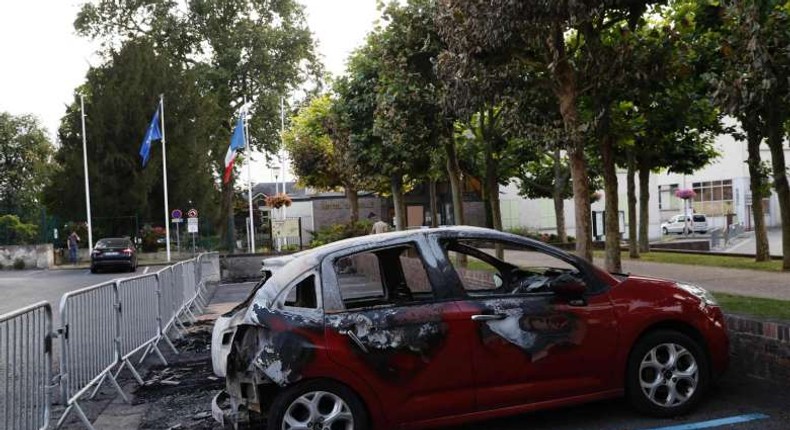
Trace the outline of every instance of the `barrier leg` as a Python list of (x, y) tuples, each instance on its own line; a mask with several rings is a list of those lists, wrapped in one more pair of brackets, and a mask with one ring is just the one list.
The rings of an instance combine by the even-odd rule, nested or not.
[(87, 417), (84, 412), (80, 407), (77, 401), (75, 401), (68, 406), (59, 420), (56, 425), (56, 429), (60, 429), (71, 412), (74, 411), (76, 412), (78, 417), (82, 422), (85, 427), (90, 430), (95, 430), (90, 421)]
[(97, 395), (107, 376), (107, 374), (104, 374), (101, 379), (97, 383), (95, 388), (91, 395), (90, 394), (89, 398), (92, 399)]
[(169, 346), (173, 352), (175, 354), (179, 354), (179, 352), (167, 335), (166, 333), (163, 333), (160, 339), (161, 340), (163, 339)]

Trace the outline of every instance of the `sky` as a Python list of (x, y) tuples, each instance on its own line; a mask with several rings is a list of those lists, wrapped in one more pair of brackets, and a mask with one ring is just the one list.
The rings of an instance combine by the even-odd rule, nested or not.
[[(77, 36), (72, 25), (82, 0), (0, 0), (0, 57), (2, 61), (0, 68), (0, 110), (16, 114), (32, 114), (38, 117), (54, 141), (61, 116), (65, 115), (65, 107), (72, 99), (74, 89), (82, 83), (90, 64), (98, 65), (100, 61), (95, 54), (98, 44)], [(375, 0), (297, 0), (306, 6), (307, 21), (318, 43), (318, 50), (327, 71), (335, 75), (343, 74), (347, 56), (361, 44), (379, 16)], [(274, 178), (262, 162), (263, 156), (259, 154), (253, 157), (253, 182), (268, 181)], [(141, 124), (141, 140), (146, 125)]]

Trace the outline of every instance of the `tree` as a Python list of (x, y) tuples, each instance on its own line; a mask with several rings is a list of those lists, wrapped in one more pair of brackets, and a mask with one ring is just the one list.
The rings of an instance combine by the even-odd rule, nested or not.
[[(521, 70), (524, 64), (538, 68), (547, 79), (546, 83), (555, 94), (568, 138), (568, 151), (573, 179), (576, 225), (576, 252), (583, 258), (592, 260), (588, 169), (583, 132), (589, 127), (579, 117), (580, 97), (618, 74), (623, 62), (602, 53), (611, 52), (598, 49), (603, 32), (622, 23), (634, 24), (642, 15), (650, 1), (627, 1), (559, 2), (547, 0), (528, 2), (473, 0), (442, 0), (438, 11), (440, 32), (449, 48), (438, 65), (447, 71), (443, 74), (454, 83), (464, 81), (481, 83), (485, 87), (482, 94), (501, 93), (501, 87), (509, 82), (522, 82), (530, 75), (524, 75)], [(482, 77), (478, 74), (479, 70), (490, 71)], [(469, 88), (463, 84), (457, 84), (455, 88)]]
[[(780, 204), (783, 244), (783, 270), (790, 270), (790, 189), (784, 152), (784, 128), (790, 116), (790, 59), (786, 54), (790, 41), (790, 11), (786, 1), (775, 0), (724, 1), (718, 4), (691, 5), (682, 11), (698, 14), (694, 35), (695, 39), (706, 43), (705, 47), (719, 54), (719, 61), (708, 74), (715, 88), (713, 95), (724, 111), (739, 119), (746, 136), (749, 155), (748, 159), (757, 245), (757, 260), (769, 259), (761, 201), (767, 194), (763, 164), (759, 154), (759, 146), (764, 139), (771, 152), (772, 180)], [(688, 13), (682, 17), (690, 21), (692, 14)]]
[(359, 218), (358, 191), (365, 188), (371, 182), (355, 167), (349, 139), (349, 129), (335, 109), (334, 101), (328, 93), (313, 99), (296, 114), (284, 136), (285, 145), (290, 154), (294, 170), (300, 181), (307, 186), (325, 190), (343, 188), (350, 205), (350, 221), (355, 223)]
[(45, 130), (41, 126), (36, 118), (30, 115), (15, 116), (5, 112), (0, 112), (0, 214), (16, 215), (22, 221), (32, 221), (37, 219), (38, 212), (41, 206), (42, 192), (48, 177), (48, 167), (53, 151)]
[[(186, 207), (191, 200), (206, 218), (215, 218), (220, 214), (214, 209), (218, 201), (217, 174), (206, 168), (213, 163), (212, 155), (225, 150), (229, 135), (214, 122), (205, 120), (221, 115), (212, 97), (204, 95), (198, 85), (194, 72), (182, 70), (163, 56), (156, 54), (148, 41), (133, 41), (126, 44), (103, 65), (89, 70), (85, 84), (78, 90), (85, 95), (88, 170), (90, 175), (92, 215), (95, 219), (138, 215), (142, 220), (164, 222), (162, 162), (161, 145), (153, 145), (149, 163), (143, 170), (138, 152), (147, 126), (157, 106), (160, 93), (165, 95), (165, 131), (167, 139), (167, 156), (169, 199), (172, 207)], [(81, 116), (79, 99), (76, 95), (63, 118), (59, 131), (60, 146), (55, 156), (54, 174), (45, 191), (46, 202), (51, 211), (65, 219), (85, 220), (85, 210)], [(100, 234), (130, 234), (129, 227), (95, 221), (94, 226)]]
[[(80, 34), (102, 40), (107, 50), (132, 40), (145, 39), (151, 41), (157, 53), (166, 57), (183, 69), (193, 71), (205, 96), (212, 98), (221, 113), (209, 119), (229, 133), (236, 115), (245, 99), (251, 102), (250, 131), (250, 144), (253, 149), (272, 151), (279, 147), (279, 100), (311, 76), (318, 76), (320, 71), (315, 58), (312, 36), (306, 24), (302, 5), (293, 0), (270, 1), (264, 0), (196, 0), (183, 3), (160, 0), (124, 2), (102, 0), (83, 5), (74, 25)], [(227, 222), (226, 241), (233, 250), (233, 205), (234, 183), (222, 185), (222, 216)], [(219, 175), (224, 169), (224, 151), (212, 152), (214, 162), (212, 170)]]

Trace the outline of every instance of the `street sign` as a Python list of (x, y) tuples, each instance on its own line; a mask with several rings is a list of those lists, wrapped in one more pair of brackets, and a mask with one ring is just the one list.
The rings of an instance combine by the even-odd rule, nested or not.
[(299, 218), (290, 218), (283, 220), (272, 220), (272, 233), (274, 237), (299, 237)]
[(192, 208), (187, 212), (187, 216), (190, 218), (197, 218), (198, 216), (198, 212), (196, 209)]
[[(174, 219), (181, 219), (183, 215), (182, 211), (179, 209), (174, 209), (171, 213), (171, 217)], [(181, 222), (179, 221), (172, 221), (175, 222)]]
[(172, 217), (171, 222), (177, 224), (183, 223), (184, 220), (181, 218), (173, 218)]
[(194, 217), (190, 217), (192, 218), (188, 218), (188, 232), (191, 233), (198, 233), (198, 218)]

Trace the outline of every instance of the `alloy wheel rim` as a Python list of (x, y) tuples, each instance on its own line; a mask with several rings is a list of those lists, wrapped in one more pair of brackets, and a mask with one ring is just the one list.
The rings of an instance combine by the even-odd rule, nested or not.
[(343, 399), (333, 393), (324, 391), (314, 391), (303, 394), (293, 401), (287, 408), (282, 421), (282, 430), (354, 430), (354, 418), (349, 407)]
[(697, 389), (699, 381), (699, 369), (696, 359), (692, 353), (682, 346), (674, 343), (665, 343), (656, 346), (646, 353), (640, 364), (639, 371), (639, 381), (642, 392), (651, 402), (661, 407), (668, 408), (681, 406), (692, 398)]

